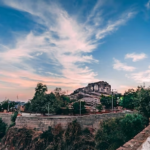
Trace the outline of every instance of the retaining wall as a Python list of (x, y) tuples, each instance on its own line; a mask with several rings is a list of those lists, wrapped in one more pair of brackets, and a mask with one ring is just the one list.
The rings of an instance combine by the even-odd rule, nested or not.
[(11, 123), (11, 114), (8, 114), (0, 113), (0, 118), (2, 118), (2, 119), (6, 124), (10, 125)]
[(67, 127), (68, 123), (72, 122), (73, 120), (77, 120), (81, 126), (83, 128), (87, 127), (91, 127), (95, 129), (98, 129), (99, 125), (100, 122), (106, 119), (116, 117), (120, 117), (125, 115), (127, 113), (109, 113), (107, 114), (98, 114), (94, 115), (80, 116), (69, 116), (63, 117), (65, 116), (43, 117), (22, 117), (24, 116), (17, 117), (16, 122), (16, 127), (21, 128), (19, 127), (36, 128), (38, 130), (44, 131), (48, 129), (49, 126), (53, 127), (58, 124), (61, 123), (62, 127), (65, 129)]

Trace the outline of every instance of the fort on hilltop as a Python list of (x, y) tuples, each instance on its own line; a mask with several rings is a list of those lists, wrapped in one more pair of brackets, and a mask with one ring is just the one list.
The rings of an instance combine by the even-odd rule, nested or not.
[(102, 94), (106, 94), (110, 95), (111, 93), (111, 84), (110, 86), (107, 82), (103, 81), (98, 81), (100, 82), (89, 83), (86, 87), (80, 88), (74, 91), (74, 93), (78, 93), (81, 92), (86, 93), (90, 93), (94, 92)]

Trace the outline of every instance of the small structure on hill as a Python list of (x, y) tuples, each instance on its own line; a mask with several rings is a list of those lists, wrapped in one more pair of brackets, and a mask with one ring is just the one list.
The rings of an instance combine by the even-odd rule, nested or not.
[(100, 82), (89, 83), (86, 87), (80, 88), (74, 91), (74, 93), (80, 93), (78, 92), (89, 93), (93, 93), (94, 95), (95, 92), (101, 94), (106, 94), (110, 95), (111, 93), (111, 85), (110, 85), (106, 82), (102, 81), (98, 81)]

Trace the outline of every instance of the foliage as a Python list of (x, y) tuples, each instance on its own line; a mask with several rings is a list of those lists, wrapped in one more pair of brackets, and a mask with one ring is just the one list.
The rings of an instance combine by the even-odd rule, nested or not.
[(80, 135), (81, 133), (81, 128), (79, 124), (78, 124), (76, 120), (71, 123), (69, 123), (67, 128), (65, 132), (65, 136), (66, 142), (67, 145), (74, 141), (76, 137)]
[(85, 150), (87, 149), (94, 150), (95, 143), (94, 140), (92, 133), (91, 135), (88, 129), (86, 129), (83, 131), (80, 126), (78, 122), (76, 120), (74, 121), (70, 123), (69, 123), (64, 135), (65, 135), (64, 140), (65, 138), (64, 144), (65, 142), (65, 147), (66, 149), (75, 150)]
[(7, 129), (7, 130), (12, 127), (16, 125), (16, 123), (15, 122), (11, 122), (11, 123)]
[(121, 130), (124, 136), (125, 141), (127, 141), (131, 139), (132, 138), (144, 128), (145, 128), (146, 125), (148, 125), (148, 120), (140, 114), (126, 114), (126, 116), (120, 120), (120, 122)]
[(31, 110), (31, 101), (28, 101), (25, 105), (25, 112), (30, 112)]
[(11, 121), (14, 122), (15, 122), (18, 114), (18, 111), (15, 111), (13, 115), (11, 117)]
[(67, 106), (70, 102), (70, 98), (65, 95), (61, 95), (60, 98), (62, 102), (61, 108), (62, 107), (63, 107)]
[(1, 108), (3, 108), (3, 110), (7, 110), (8, 109), (8, 105), (9, 105), (9, 109), (14, 107), (15, 106), (15, 102), (12, 102), (8, 100), (6, 100), (2, 102)]
[(46, 85), (41, 84), (43, 83), (38, 83), (36, 88), (35, 89), (35, 97), (39, 95), (45, 95), (47, 90), (48, 90)]
[(48, 143), (53, 141), (53, 139), (52, 128), (50, 127), (49, 126), (48, 130), (43, 132), (40, 136), (41, 139), (45, 139), (45, 142), (47, 146), (48, 144)]
[[(73, 105), (73, 110), (74, 114), (79, 114), (80, 112), (80, 102), (75, 102)], [(86, 103), (81, 101), (81, 112), (82, 114), (86, 113), (85, 104)]]
[[(102, 95), (100, 99), (101, 104), (105, 106), (106, 109), (108, 109), (112, 107), (112, 96), (106, 96)], [(117, 105), (117, 97), (115, 94), (113, 97), (113, 106), (116, 107)]]
[(3, 122), (1, 118), (0, 119), (0, 139), (3, 138), (3, 137), (5, 134), (6, 129), (7, 125)]
[(83, 129), (82, 133), (83, 131), (83, 134), (90, 134), (90, 130), (88, 128), (84, 128), (86, 129)]
[(18, 111), (15, 111), (13, 115), (11, 115), (11, 123), (8, 127), (7, 125), (6, 131), (8, 131), (8, 129), (14, 126), (15, 126), (16, 123), (15, 123), (18, 113)]
[(138, 111), (146, 117), (149, 118), (150, 116), (150, 89), (149, 88), (147, 89), (142, 88), (144, 87), (139, 87), (137, 90), (137, 97), (135, 98), (136, 108)]
[(129, 89), (128, 91), (124, 93), (123, 97), (120, 102), (119, 105), (120, 103), (120, 107), (121, 106), (128, 109), (134, 109), (135, 105), (134, 107), (134, 100), (136, 96), (136, 91), (133, 89)]
[(46, 94), (47, 88), (47, 86), (42, 84), (43, 83), (38, 83), (36, 88), (35, 89), (35, 94), (32, 100), (31, 101), (30, 107), (33, 112), (39, 112), (44, 114), (48, 112), (48, 108), (50, 113), (54, 113), (60, 108), (60, 104), (56, 96), (54, 95), (56, 94), (50, 93), (51, 94)]
[(101, 112), (103, 108), (101, 104), (97, 105), (96, 107), (99, 111), (100, 112)]
[(138, 87), (136, 91), (132, 89), (130, 89), (126, 92), (124, 94), (119, 104), (125, 108), (130, 109), (134, 109), (139, 110), (137, 111), (146, 117), (149, 118), (150, 116), (150, 88), (145, 88), (141, 86), (142, 87)]
[(132, 138), (144, 128), (146, 124), (146, 120), (145, 119), (142, 115), (138, 114), (127, 114), (126, 116), (121, 118), (109, 119), (101, 123), (100, 128), (97, 132), (95, 137), (96, 143), (96, 147), (97, 149), (106, 150), (114, 150), (121, 146), (126, 142)]

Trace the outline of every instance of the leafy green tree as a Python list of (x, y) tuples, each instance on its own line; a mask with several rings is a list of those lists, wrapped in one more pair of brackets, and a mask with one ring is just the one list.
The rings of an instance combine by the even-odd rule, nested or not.
[(44, 109), (45, 107), (48, 112), (48, 106), (47, 106), (49, 103), (49, 112), (53, 113), (58, 111), (60, 107), (60, 104), (56, 97), (53, 93), (49, 93), (51, 94), (47, 94), (46, 97), (47, 102), (46, 103), (44, 107)]
[(60, 107), (59, 101), (57, 99), (55, 95), (56, 94), (50, 93), (51, 94), (46, 94), (47, 88), (47, 86), (42, 84), (43, 83), (38, 83), (36, 88), (35, 89), (35, 94), (32, 100), (31, 101), (31, 105), (30, 103), (31, 107), (30, 105), (32, 111), (35, 112), (39, 112), (44, 114), (48, 112), (48, 105), (49, 107), (49, 112), (51, 113), (55, 113)]
[(60, 98), (62, 102), (61, 106), (64, 107), (65, 107), (69, 104), (67, 103), (70, 103), (70, 98), (65, 95), (61, 95)]
[(41, 95), (45, 95), (47, 90), (48, 90), (46, 85), (41, 84), (43, 83), (38, 83), (36, 88), (35, 89), (35, 96)]
[[(1, 109), (3, 108), (3, 110), (7, 110), (8, 108), (9, 107), (10, 110), (11, 108), (15, 107), (15, 102), (11, 101), (9, 99), (2, 102), (1, 104)], [(8, 106), (9, 105), (9, 106)]]
[(31, 110), (31, 101), (28, 101), (25, 105), (25, 112), (30, 112)]
[(106, 109), (111, 108), (112, 103), (112, 99), (111, 96), (106, 96), (102, 95), (100, 99), (101, 104), (105, 106)]
[(150, 89), (145, 89), (142, 87), (138, 87), (137, 92), (137, 97), (135, 97), (135, 101), (134, 102), (137, 110), (146, 117), (149, 118), (150, 116)]
[(55, 95), (52, 93), (44, 95), (40, 95), (32, 100), (31, 101), (31, 110), (35, 112), (39, 112), (44, 114), (48, 112), (49, 111), (51, 113), (55, 113), (60, 107), (59, 101), (57, 100)]
[(126, 114), (125, 117), (124, 117), (120, 120), (120, 124), (121, 130), (124, 136), (124, 140), (127, 141), (131, 139), (137, 134), (144, 129), (147, 124), (148, 126), (148, 119), (147, 119), (140, 114)]
[(145, 119), (142, 115), (138, 114), (128, 114), (125, 116), (120, 118), (116, 118), (110, 119), (103, 121), (100, 125), (100, 127), (95, 136), (96, 148), (96, 149), (105, 150), (115, 150), (119, 147), (121, 146), (129, 140), (131, 139), (137, 134), (144, 129), (144, 128), (147, 124), (146, 120)]
[(135, 90), (133, 89), (129, 89), (128, 91), (124, 93), (123, 97), (120, 102), (119, 105), (125, 108), (130, 109), (134, 109), (135, 105), (134, 107), (134, 100), (136, 96), (137, 95)]
[[(106, 96), (102, 95), (100, 98), (100, 100), (101, 104), (105, 106), (106, 109), (110, 109), (112, 106), (112, 96)], [(113, 98), (113, 106), (116, 107), (117, 105), (117, 95), (114, 95)]]
[[(75, 102), (73, 105), (73, 110), (74, 114), (79, 114), (80, 112), (80, 102)], [(85, 102), (81, 102), (81, 112), (82, 114), (86, 113), (85, 104)]]

